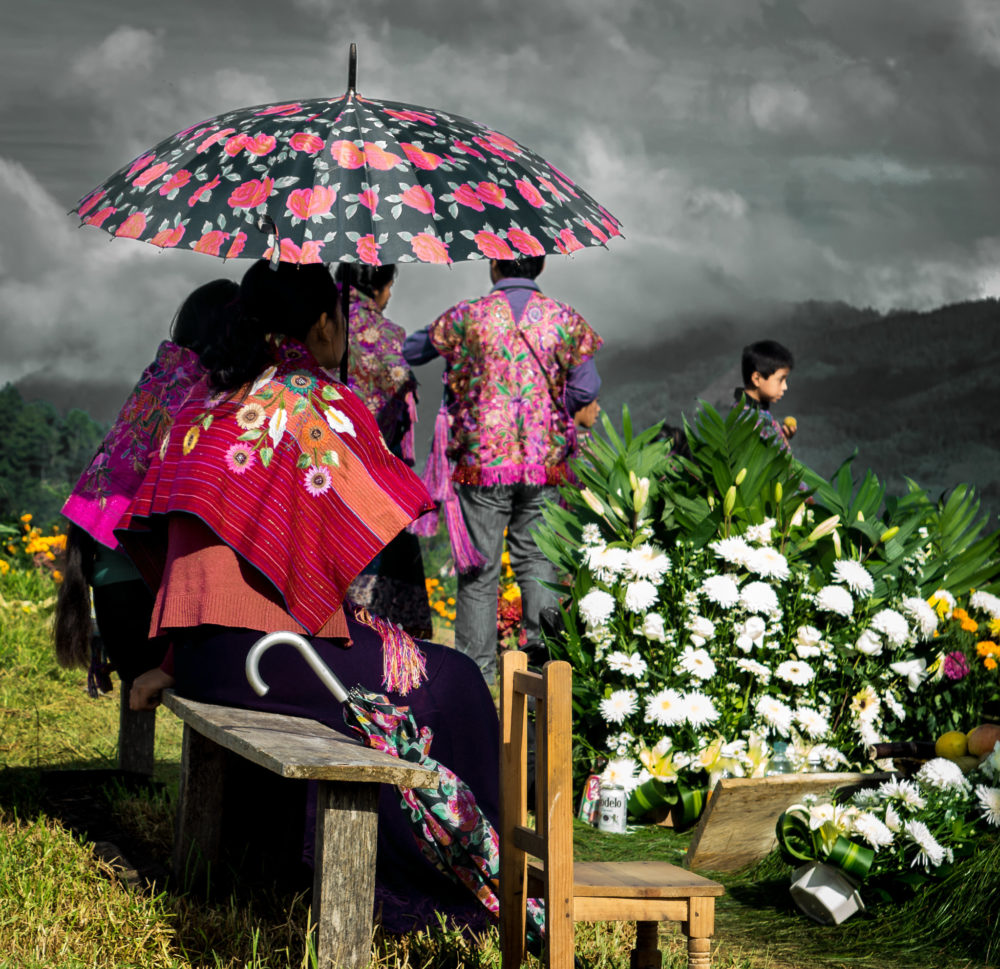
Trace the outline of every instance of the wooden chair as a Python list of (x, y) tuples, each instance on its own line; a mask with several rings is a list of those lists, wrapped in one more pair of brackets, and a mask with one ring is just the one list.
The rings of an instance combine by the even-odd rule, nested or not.
[[(552, 969), (571, 969), (574, 964), (574, 921), (637, 921), (637, 942), (631, 958), (631, 969), (659, 969), (663, 960), (656, 941), (659, 921), (677, 921), (688, 938), (688, 964), (691, 969), (708, 969), (713, 930), (715, 898), (725, 892), (720, 884), (669, 863), (651, 862), (573, 863), (571, 736), (572, 671), (568, 662), (547, 662), (541, 674), (528, 673), (525, 653), (509, 649), (502, 657), (501, 704), (500, 936), (503, 969), (517, 969), (525, 955), (526, 899), (545, 899), (546, 935), (544, 965)], [(527, 826), (526, 736), (529, 696), (536, 700), (536, 828)]]

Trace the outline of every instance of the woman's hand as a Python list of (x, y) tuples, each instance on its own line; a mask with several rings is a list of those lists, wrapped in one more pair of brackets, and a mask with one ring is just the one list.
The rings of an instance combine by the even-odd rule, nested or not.
[(162, 691), (173, 686), (175, 682), (174, 677), (158, 667), (147, 671), (139, 676), (134, 680), (130, 691), (129, 702), (130, 709), (134, 711), (154, 711), (161, 702)]

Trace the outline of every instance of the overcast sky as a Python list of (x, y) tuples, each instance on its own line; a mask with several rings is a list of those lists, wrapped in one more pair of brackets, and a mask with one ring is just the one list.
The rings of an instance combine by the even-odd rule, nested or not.
[[(550, 261), (542, 282), (548, 292), (577, 306), (612, 346), (716, 310), (735, 310), (757, 300), (834, 299), (881, 308), (923, 308), (1000, 292), (1000, 123), (1000, 3), (995, 0), (484, 0), (365, 0), (214, 0), (148, 3), (126, 0), (0, 0), (0, 384), (51, 368), (68, 376), (133, 380), (152, 353), (180, 300), (192, 287), (217, 275), (239, 276), (247, 265), (110, 237), (65, 215), (78, 199), (142, 149), (205, 117), (245, 105), (343, 93), (349, 42), (360, 45), (359, 92), (369, 96), (441, 108), (476, 119), (516, 138), (568, 173), (622, 221), (627, 239)], [(483, 264), (406, 267), (388, 313), (410, 331), (458, 299), (478, 294), (489, 286)]]

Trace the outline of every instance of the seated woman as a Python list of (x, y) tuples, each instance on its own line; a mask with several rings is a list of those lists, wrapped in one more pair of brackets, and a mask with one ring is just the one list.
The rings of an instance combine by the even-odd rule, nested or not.
[[(280, 264), (276, 272), (261, 260), (245, 273), (226, 355), (209, 369), (214, 394), (184, 405), (116, 535), (157, 593), (150, 634), (169, 636), (173, 648), (162, 666), (138, 677), (132, 691), (133, 709), (153, 708), (165, 686), (198, 700), (310, 717), (343, 731), (342, 709), (292, 648), (271, 648), (259, 668), (270, 689), (264, 699), (254, 694), (243, 672), (248, 650), (263, 633), (287, 629), (305, 634), (342, 683), (387, 693), (391, 701), (408, 705), (418, 723), (434, 731), (431, 755), (462, 776), (493, 823), (498, 813), (498, 724), (493, 704), (475, 665), (456, 651), (388, 630), (385, 622), (341, 607), (346, 590), (363, 566), (431, 503), (421, 482), (386, 446), (368, 409), (332, 375), (344, 352), (345, 335), (336, 286), (325, 266)], [(425, 862), (395, 789), (383, 787), (380, 795), (377, 882), (384, 927), (402, 932), (432, 920), (436, 909), (470, 920), (479, 915), (474, 898)]]
[[(348, 364), (348, 385), (364, 402), (375, 419), (390, 450), (412, 467), (414, 462), (413, 436), (416, 419), (416, 378), (402, 354), (405, 331), (384, 316), (397, 273), (395, 265), (372, 266), (362, 264), (350, 266), (350, 306)], [(348, 600), (400, 625), (415, 637), (429, 637), (433, 629), (419, 539), (414, 535), (404, 530), (370, 563), (352, 584), (348, 592)], [(339, 264), (335, 278), (341, 288), (348, 276), (348, 266)]]
[[(208, 355), (223, 332), (225, 314), (240, 292), (236, 282), (219, 278), (196, 289), (184, 300), (172, 323), (169, 340), (164, 340), (129, 396), (95, 456), (61, 510), (70, 522), (67, 532), (67, 562), (57, 604), (53, 635), (59, 664), (70, 667), (91, 664), (91, 599), (105, 653), (124, 684), (130, 684), (136, 676), (162, 660), (166, 643), (147, 639), (154, 597), (129, 559), (120, 551), (113, 531), (133, 498), (178, 409), (208, 373), (201, 358)], [(92, 663), (91, 693), (96, 696), (98, 663)]]

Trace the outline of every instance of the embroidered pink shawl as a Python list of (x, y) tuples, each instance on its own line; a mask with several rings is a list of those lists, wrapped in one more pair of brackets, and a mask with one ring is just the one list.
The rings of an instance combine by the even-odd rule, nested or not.
[(316, 363), (307, 349), (294, 339), (275, 339), (275, 362), (254, 383), (229, 396), (189, 401), (180, 411), (116, 535), (151, 584), (158, 584), (164, 558), (164, 530), (156, 527), (158, 516), (179, 512), (195, 515), (278, 588), (289, 614), (313, 635), (340, 606), (350, 582), (395, 535), (432, 504), (420, 479), (389, 451), (365, 403)]
[(157, 451), (177, 411), (196, 385), (206, 376), (196, 352), (167, 341), (160, 343), (155, 358), (139, 379), (90, 465), (79, 480), (61, 512), (86, 531), (97, 541), (111, 548), (117, 548), (118, 542), (113, 531), (140, 486), (153, 454)]

